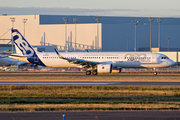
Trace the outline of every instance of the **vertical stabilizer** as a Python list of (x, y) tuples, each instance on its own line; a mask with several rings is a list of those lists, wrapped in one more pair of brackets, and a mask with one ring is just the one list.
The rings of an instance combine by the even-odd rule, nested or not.
[(17, 54), (21, 54), (22, 56), (20, 57), (24, 56), (28, 58), (26, 59), (30, 62), (28, 63), (39, 65), (46, 66), (40, 59), (33, 48), (28, 42), (17, 29), (12, 29), (13, 39), (13, 41), (15, 45), (17, 52)]
[(33, 48), (22, 35), (17, 29), (12, 29), (13, 38), (13, 42), (14, 42), (17, 54), (20, 54), (28, 56), (33, 56), (35, 52), (35, 50)]

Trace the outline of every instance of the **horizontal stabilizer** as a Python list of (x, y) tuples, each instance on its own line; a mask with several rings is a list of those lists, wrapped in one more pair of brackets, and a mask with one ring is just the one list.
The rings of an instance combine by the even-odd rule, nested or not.
[(20, 55), (12, 54), (7, 56), (18, 57), (23, 57), (30, 58), (31, 56)]

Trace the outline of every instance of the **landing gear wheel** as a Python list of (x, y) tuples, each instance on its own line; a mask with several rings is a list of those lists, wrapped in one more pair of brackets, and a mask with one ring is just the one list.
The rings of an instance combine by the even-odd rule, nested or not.
[(157, 75), (157, 72), (154, 72), (154, 75)]
[(98, 74), (96, 69), (95, 71), (94, 69), (93, 74), (93, 75), (97, 75)]
[(86, 75), (91, 75), (91, 71), (86, 71)]
[(157, 75), (156, 68), (153, 68), (154, 74), (155, 75)]

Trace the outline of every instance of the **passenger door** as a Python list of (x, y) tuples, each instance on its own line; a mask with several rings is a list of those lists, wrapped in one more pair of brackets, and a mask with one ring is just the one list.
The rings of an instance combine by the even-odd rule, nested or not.
[(158, 55), (154, 54), (152, 56), (152, 63), (157, 63), (157, 56)]
[(119, 61), (122, 62), (123, 60), (123, 55), (119, 55)]

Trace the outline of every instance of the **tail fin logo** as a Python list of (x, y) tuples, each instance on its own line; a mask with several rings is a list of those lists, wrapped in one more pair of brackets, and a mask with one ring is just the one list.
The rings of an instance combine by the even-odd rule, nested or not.
[(14, 42), (23, 54), (24, 55), (33, 56), (34, 55), (34, 51), (32, 47), (30, 45), (20, 33), (17, 33), (19, 32), (14, 30), (13, 33), (13, 40)]

